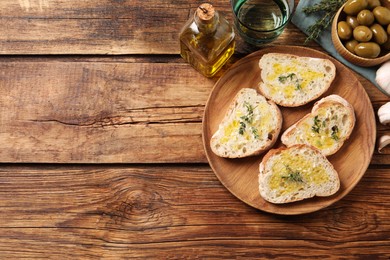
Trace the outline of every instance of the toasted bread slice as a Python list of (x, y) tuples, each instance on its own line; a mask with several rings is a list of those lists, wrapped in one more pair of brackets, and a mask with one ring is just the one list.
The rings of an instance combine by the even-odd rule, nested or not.
[(261, 81), (259, 85), (260, 92), (266, 97), (279, 105), (287, 107), (295, 107), (303, 105), (321, 96), (324, 92), (328, 90), (336, 75), (336, 70), (335, 66), (330, 60), (317, 58), (305, 57), (287, 54), (271, 53), (262, 56), (259, 62), (259, 66), (261, 70)]
[(268, 101), (254, 89), (244, 88), (240, 90), (231, 103), (218, 129), (212, 137), (210, 143), (212, 151), (219, 156), (229, 158), (237, 158), (250, 156), (262, 153), (273, 145), (278, 137), (282, 126), (282, 116), (278, 107), (272, 102)]
[(340, 184), (338, 174), (332, 165), (322, 153), (315, 148), (307, 145), (295, 145), (287, 148), (272, 149), (265, 155), (259, 167), (259, 188), (260, 194), (266, 201), (277, 204), (293, 202), (317, 196), (323, 197), (333, 195), (339, 190)]
[(296, 144), (306, 144), (311, 145), (317, 148), (326, 156), (332, 155), (338, 151), (351, 134), (355, 124), (355, 116), (353, 107), (343, 98), (337, 95), (330, 95), (316, 102), (313, 107), (312, 111), (286, 130), (282, 135), (281, 140), (287, 147)]

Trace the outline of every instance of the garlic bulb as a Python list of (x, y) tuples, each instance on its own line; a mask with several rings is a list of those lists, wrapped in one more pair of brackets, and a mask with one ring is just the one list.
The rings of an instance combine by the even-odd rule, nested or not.
[(384, 148), (388, 145), (390, 144), (390, 135), (383, 135), (385, 136), (381, 136), (378, 143), (378, 152), (381, 153), (383, 148)]
[(377, 70), (376, 75), (376, 79), (375, 79), (378, 85), (385, 91), (387, 95), (390, 95), (390, 61), (387, 61)]
[(381, 106), (378, 110), (377, 115), (378, 113), (379, 120), (381, 124), (386, 125), (390, 123), (390, 102), (387, 102), (387, 103)]

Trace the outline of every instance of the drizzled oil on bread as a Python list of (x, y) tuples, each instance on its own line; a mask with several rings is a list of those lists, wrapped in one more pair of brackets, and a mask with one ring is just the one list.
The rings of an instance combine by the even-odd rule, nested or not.
[(217, 155), (221, 157), (232, 158), (240, 158), (259, 154), (269, 149), (275, 142), (279, 136), (282, 124), (282, 116), (278, 107), (271, 101), (267, 100), (254, 89), (248, 88), (244, 88), (240, 90), (231, 103), (222, 121), (219, 125), (218, 129), (213, 135), (210, 142), (211, 149)]
[(335, 65), (329, 59), (324, 59), (298, 56), (289, 54), (269, 53), (262, 56), (258, 63), (261, 70), (261, 81), (259, 84), (259, 89), (262, 95), (279, 105), (287, 107), (295, 107), (303, 105), (321, 96), (324, 92), (328, 90), (335, 77), (336, 73)]
[(340, 183), (338, 175), (333, 166), (321, 152), (315, 148), (307, 145), (298, 144), (287, 148), (271, 149), (264, 157), (259, 166), (259, 188), (260, 194), (266, 201), (277, 204), (293, 202), (318, 196), (322, 197), (326, 196), (330, 196), (336, 193), (340, 187)]
[(313, 107), (312, 111), (286, 130), (281, 137), (281, 142), (287, 146), (290, 146), (296, 144), (306, 144), (311, 145), (318, 149), (326, 156), (336, 153), (350, 136), (355, 124), (355, 116), (353, 106), (343, 98), (337, 95), (330, 95), (316, 102)]

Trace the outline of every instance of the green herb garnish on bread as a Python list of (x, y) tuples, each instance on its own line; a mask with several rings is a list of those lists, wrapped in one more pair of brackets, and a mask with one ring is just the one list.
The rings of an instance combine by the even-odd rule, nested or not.
[(311, 145), (317, 148), (326, 156), (336, 153), (350, 136), (355, 124), (355, 117), (354, 110), (351, 104), (343, 98), (337, 95), (330, 95), (316, 102), (313, 107), (311, 113), (308, 114), (291, 126), (281, 135), (281, 142), (287, 146), (291, 146), (297, 144), (306, 144)]
[(287, 148), (272, 149), (264, 156), (259, 168), (259, 190), (260, 194), (266, 201), (277, 204), (293, 202), (318, 196), (322, 197), (334, 195), (340, 189), (340, 183), (338, 175), (333, 166), (321, 152), (312, 146), (304, 145), (294, 145)]
[(259, 84), (259, 89), (262, 95), (279, 105), (287, 107), (295, 107), (303, 105), (321, 96), (324, 92), (328, 90), (336, 75), (336, 70), (335, 66), (330, 60), (318, 58), (304, 57), (288, 54), (273, 53), (263, 54), (259, 62), (259, 66), (261, 70), (261, 77), (262, 81)]
[(221, 157), (232, 158), (240, 158), (259, 154), (267, 150), (274, 144), (278, 137), (282, 126), (282, 116), (280, 110), (272, 101), (268, 101), (254, 89), (248, 88), (243, 88), (237, 94), (230, 104), (226, 113), (216, 132), (213, 135), (210, 142), (211, 149), (217, 155)]

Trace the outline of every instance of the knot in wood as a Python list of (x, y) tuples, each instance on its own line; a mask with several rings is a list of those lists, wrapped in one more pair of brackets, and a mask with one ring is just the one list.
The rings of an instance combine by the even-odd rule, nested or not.
[(118, 201), (117, 202), (113, 214), (116, 225), (121, 225), (126, 222), (130, 223), (138, 228), (142, 229), (147, 227), (152, 226), (161, 221), (161, 217), (162, 213), (167, 207), (166, 203), (164, 203), (163, 198), (156, 192), (152, 190), (142, 189), (134, 189), (120, 195), (125, 196)]

